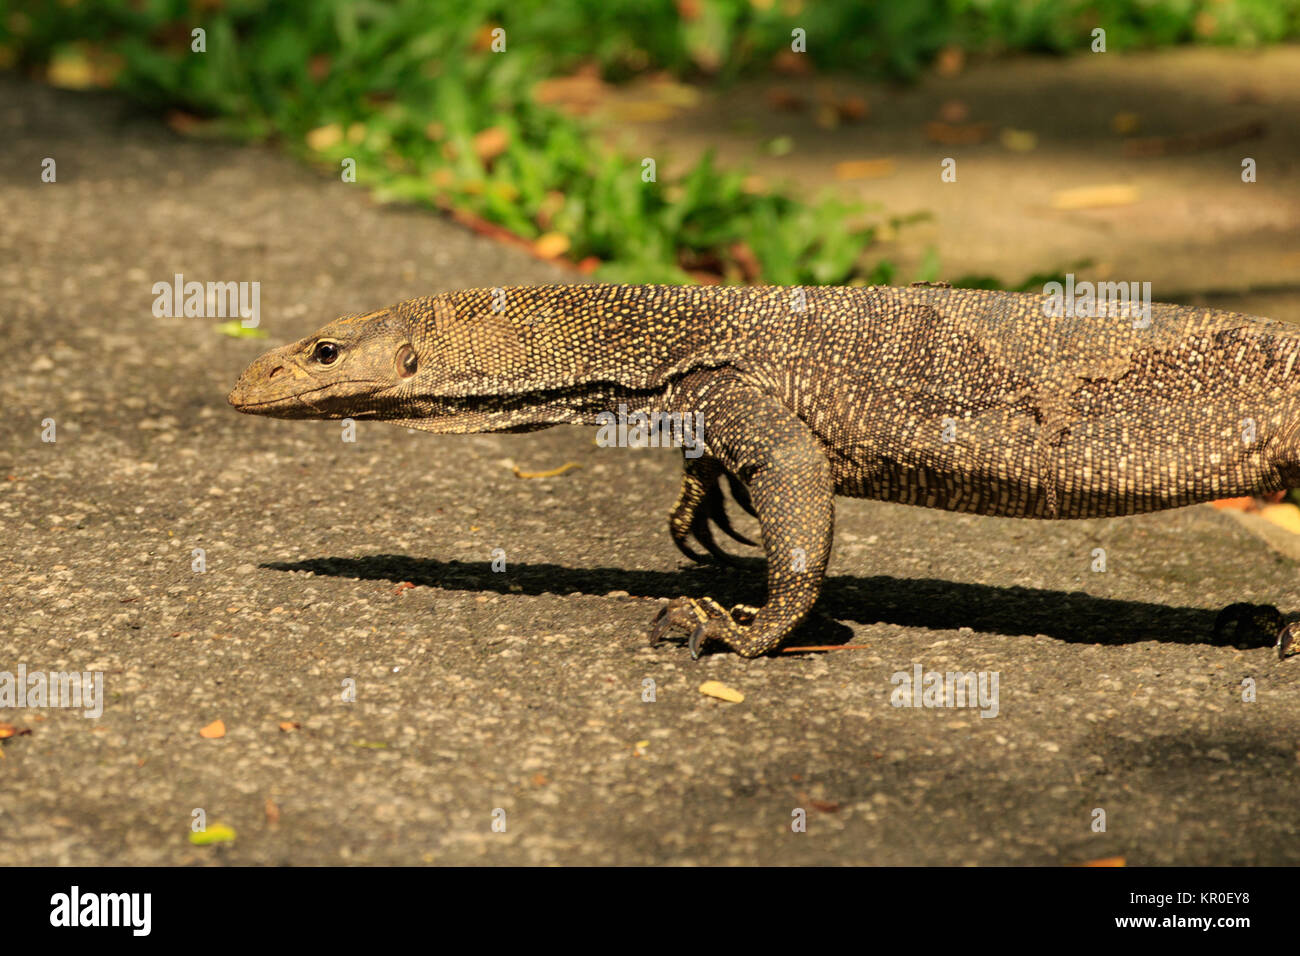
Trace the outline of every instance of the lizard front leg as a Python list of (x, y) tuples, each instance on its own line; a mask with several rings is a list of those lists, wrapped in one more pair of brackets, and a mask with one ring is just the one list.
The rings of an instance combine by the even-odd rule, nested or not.
[(768, 603), (757, 609), (739, 605), (728, 612), (712, 599), (678, 598), (660, 611), (652, 626), (652, 643), (672, 628), (687, 631), (693, 658), (711, 641), (722, 643), (744, 657), (756, 657), (775, 649), (802, 622), (819, 596), (830, 551), (834, 510), (833, 487), (830, 465), (820, 443), (805, 423), (784, 403), (732, 373), (700, 373), (682, 385), (677, 404), (694, 405), (703, 415), (707, 454), (746, 484), (761, 527), (767, 562)]

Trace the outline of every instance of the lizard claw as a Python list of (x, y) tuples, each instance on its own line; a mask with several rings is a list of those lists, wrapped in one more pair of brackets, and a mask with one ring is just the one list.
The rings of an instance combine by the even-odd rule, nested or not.
[(725, 472), (726, 476), (733, 499), (743, 510), (756, 519), (759, 517), (754, 507), (747, 487), (738, 479), (729, 472)]
[(779, 641), (769, 641), (750, 629), (757, 614), (756, 608), (740, 604), (728, 611), (711, 598), (694, 599), (683, 597), (672, 601), (658, 612), (652, 622), (650, 644), (656, 644), (670, 630), (676, 629), (689, 634), (687, 645), (693, 659), (699, 659), (703, 649), (711, 641), (718, 641), (743, 657), (756, 657), (771, 649)]
[[(738, 559), (717, 545), (710, 524), (710, 520), (730, 537), (743, 544), (758, 547), (757, 543), (735, 530), (727, 514), (720, 482), (721, 469), (702, 468), (693, 470), (689, 469), (684, 473), (682, 490), (677, 504), (669, 518), (670, 536), (680, 551), (693, 561), (706, 563), (711, 559), (694, 550), (688, 542), (691, 537), (717, 562), (736, 567), (743, 566)], [(745, 497), (740, 506), (752, 512), (752, 507), (742, 486), (738, 482), (733, 485), (733, 494), (738, 487)]]
[(1300, 635), (1300, 622), (1294, 622), (1287, 625), (1280, 630), (1278, 637), (1277, 647), (1278, 651), (1278, 659), (1283, 660), (1290, 656), (1289, 650), (1298, 635)]
[(708, 507), (708, 517), (725, 533), (737, 542), (754, 547), (759, 547), (756, 542), (736, 531), (731, 524), (725, 508), (724, 499), (720, 485), (715, 485), (705, 500)]
[(690, 637), (687, 645), (693, 660), (698, 660), (704, 639), (704, 633), (706, 628), (706, 624), (700, 624), (695, 628)]
[(673, 623), (669, 615), (670, 605), (666, 605), (659, 610), (652, 621), (649, 637), (649, 644), (656, 645), (672, 627)]

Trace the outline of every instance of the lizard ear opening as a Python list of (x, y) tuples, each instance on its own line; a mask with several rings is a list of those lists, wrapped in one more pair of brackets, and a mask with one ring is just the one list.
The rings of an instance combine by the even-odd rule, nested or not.
[(413, 348), (409, 344), (401, 346), (396, 355), (396, 366), (399, 377), (408, 378), (416, 373), (418, 366), (418, 358)]

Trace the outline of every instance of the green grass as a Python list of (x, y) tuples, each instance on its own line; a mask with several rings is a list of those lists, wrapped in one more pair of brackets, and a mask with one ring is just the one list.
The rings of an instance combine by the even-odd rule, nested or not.
[[(141, 3), (83, 3), (22, 13), (0, 0), (1, 45), (17, 51), (18, 66), (42, 69), (52, 62), (73, 73), (102, 69), (117, 87), (143, 103), (209, 118), (208, 131), (245, 138), (272, 138), (336, 171), (346, 158), (355, 161), (358, 184), (375, 189), (381, 198), (431, 204), (472, 214), (527, 240), (560, 233), (570, 261), (599, 260), (598, 278), (625, 281), (691, 281), (687, 268), (737, 282), (743, 278), (786, 283), (846, 282), (884, 276), (890, 267), (869, 260), (873, 229), (849, 224), (863, 210), (830, 199), (806, 204), (779, 192), (747, 192), (743, 171), (720, 169), (707, 157), (680, 176), (643, 182), (641, 160), (606, 149), (582, 122), (535, 104), (529, 91), (566, 59), (562, 52), (531, 42), (529, 27), (509, 25), (504, 54), (483, 47), (484, 30), (498, 21), (493, 4), (324, 1), (294, 5), (231, 0), (205, 4), (192, 17), (181, 0), (147, 0)], [(475, 148), (475, 137), (486, 130), (504, 138), (504, 152), (487, 157)], [(190, 30), (197, 25), (206, 31), (206, 53), (190, 51)], [(542, 35), (553, 36), (566, 24), (539, 14)]]
[[(874, 3), (790, 0), (463, 0), (317, 0), (298, 3), (264, 0), (0, 0), (0, 63), (114, 86), (144, 104), (202, 117), (207, 132), (247, 139), (271, 139), (335, 172), (345, 158), (355, 161), (358, 183), (386, 199), (423, 203), (471, 215), (531, 242), (549, 233), (572, 262), (599, 262), (597, 277), (623, 281), (689, 281), (692, 273), (787, 284), (890, 281), (895, 270), (873, 250), (877, 232), (862, 223), (864, 209), (825, 198), (808, 203), (780, 191), (750, 192), (743, 171), (719, 169), (708, 156), (679, 176), (642, 181), (641, 159), (613, 152), (584, 123), (535, 103), (529, 91), (537, 81), (594, 61), (611, 79), (660, 68), (688, 77), (727, 78), (766, 71), (789, 48), (792, 29), (807, 31), (809, 59), (820, 69), (909, 78), (943, 48), (1085, 50), (1093, 27), (1105, 26), (1109, 49), (1192, 41), (1249, 44), (1300, 37), (1300, 0), (905, 0)], [(486, 130), (505, 144), (502, 152), (485, 156), (474, 144)], [(493, 53), (483, 41), (490, 27), (505, 28), (506, 52)], [(206, 53), (191, 52), (191, 29), (206, 30)], [(933, 278), (938, 264), (930, 261), (919, 278)]]

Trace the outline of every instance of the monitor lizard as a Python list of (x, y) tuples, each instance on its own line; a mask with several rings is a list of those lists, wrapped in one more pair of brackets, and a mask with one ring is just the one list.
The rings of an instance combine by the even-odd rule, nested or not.
[(767, 603), (724, 608), (711, 598), (677, 598), (661, 609), (650, 630), (653, 642), (672, 629), (687, 634), (692, 656), (714, 641), (750, 658), (772, 651), (791, 635), (819, 597), (831, 548), (835, 495), (868, 498), (976, 514), (1045, 519), (1127, 515), (1300, 486), (1300, 326), (1234, 313), (1156, 303), (1144, 319), (1126, 315), (1078, 316), (1046, 308), (1044, 296), (918, 284), (911, 287), (728, 287), (585, 284), (454, 291), (338, 319), (301, 341), (272, 350), (251, 363), (228, 396), (240, 412), (286, 418), (379, 420), (440, 433), (521, 432), (562, 424), (593, 425), (621, 404), (629, 414), (699, 414), (703, 423), (702, 447), (687, 453), (680, 495), (668, 521), (672, 539), (691, 559), (728, 561), (709, 524), (748, 544), (727, 522), (721, 482), (759, 522), (767, 566)]

